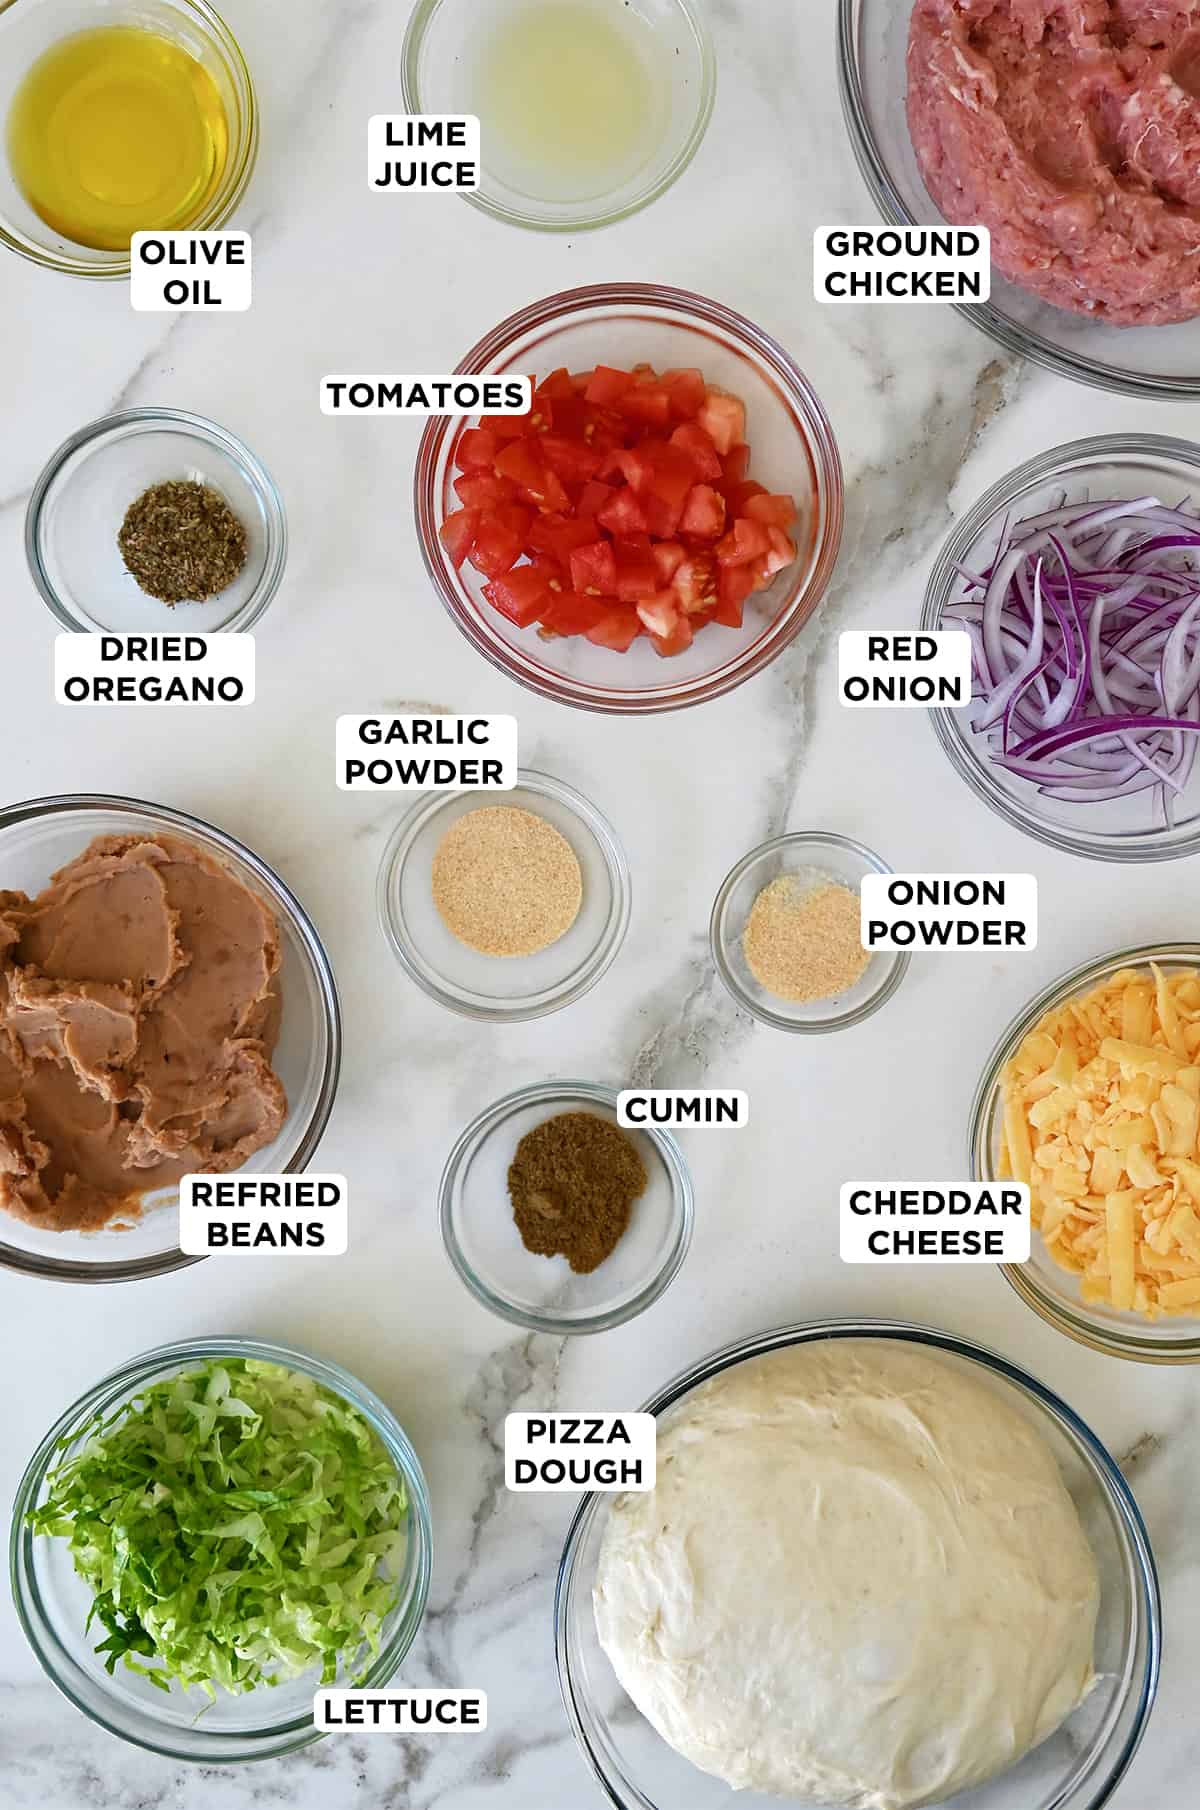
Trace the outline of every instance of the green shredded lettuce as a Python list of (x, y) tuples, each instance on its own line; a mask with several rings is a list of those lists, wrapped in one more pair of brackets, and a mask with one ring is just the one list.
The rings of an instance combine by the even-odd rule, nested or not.
[(49, 1473), (47, 1498), (27, 1516), (36, 1533), (69, 1539), (76, 1571), (94, 1593), (86, 1628), (98, 1622), (107, 1635), (95, 1648), (111, 1674), (118, 1660), (166, 1691), (172, 1684), (238, 1693), (282, 1682), (319, 1667), (325, 1685), (350, 1668), (365, 1668), (379, 1649), (383, 1623), (396, 1602), (405, 1553), (408, 1502), (404, 1479), (373, 1429), (357, 1410), (301, 1373), (261, 1360), (229, 1358), (154, 1384), (106, 1419), (97, 1415), (80, 1450)]

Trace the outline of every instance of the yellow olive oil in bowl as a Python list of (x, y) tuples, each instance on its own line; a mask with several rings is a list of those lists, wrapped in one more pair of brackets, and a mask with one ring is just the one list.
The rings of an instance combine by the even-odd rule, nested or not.
[(77, 245), (115, 251), (126, 249), (135, 231), (185, 229), (199, 217), (222, 180), (229, 152), (229, 125), (222, 96), (212, 75), (185, 46), (143, 26), (119, 24), (77, 32), (50, 46), (31, 66), (13, 97), (7, 124), (8, 157), (14, 180), (33, 211), (56, 232)]

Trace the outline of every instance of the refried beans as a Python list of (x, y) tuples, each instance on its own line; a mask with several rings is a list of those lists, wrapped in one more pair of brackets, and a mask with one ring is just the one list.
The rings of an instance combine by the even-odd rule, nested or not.
[(144, 1195), (177, 1182), (187, 1170), (234, 1170), (278, 1134), (288, 1110), (284, 1090), (270, 1064), (280, 1020), (278, 923), (269, 909), (228, 870), (181, 837), (122, 835), (96, 838), (33, 899), (18, 891), (0, 891), (0, 1206), (31, 1224), (55, 1231), (98, 1229), (119, 1215), (136, 1216)]
[(991, 231), (993, 264), (1005, 277), (1053, 304), (1118, 325), (1169, 324), (1200, 315), (1200, 4), (1195, 0), (915, 0), (908, 45), (908, 120), (914, 148), (929, 194), (951, 224), (985, 224)]

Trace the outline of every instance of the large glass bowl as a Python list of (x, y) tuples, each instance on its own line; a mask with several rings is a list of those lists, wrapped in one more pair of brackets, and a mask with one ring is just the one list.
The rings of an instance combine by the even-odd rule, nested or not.
[(815, 610), (831, 578), (841, 538), (843, 499), (841, 467), (830, 423), (806, 377), (771, 337), (729, 308), (687, 292), (644, 284), (607, 284), (551, 296), (506, 320), (472, 350), (457, 369), (464, 374), (516, 372), (544, 376), (561, 365), (578, 372), (600, 363), (627, 367), (645, 361), (660, 369), (699, 366), (708, 381), (742, 396), (747, 408), (752, 476), (773, 492), (793, 492), (803, 512), (794, 531), (800, 556), (768, 589), (748, 600), (741, 629), (707, 626), (684, 654), (664, 659), (641, 636), (625, 655), (597, 647), (578, 636), (542, 641), (535, 626), (521, 630), (494, 611), (482, 595), (483, 577), (466, 564), (457, 572), (437, 537), (441, 522), (455, 508), (453, 451), (468, 418), (432, 418), (424, 431), (416, 468), (415, 507), (420, 545), (432, 583), (455, 622), (475, 648), (505, 674), (549, 699), (601, 712), (627, 714), (675, 709), (720, 696), (765, 667), (789, 644)]
[[(828, 1339), (876, 1339), (920, 1345), (987, 1384), (1034, 1425), (1055, 1455), (1099, 1564), (1101, 1600), (1096, 1642), (1097, 1685), (1085, 1702), (1057, 1733), (993, 1782), (947, 1801), (954, 1810), (1096, 1810), (1107, 1801), (1140, 1745), (1156, 1692), (1161, 1648), (1160, 1604), (1156, 1571), (1139, 1510), (1113, 1459), (1086, 1425), (1045, 1386), (994, 1352), (929, 1328), (895, 1322), (838, 1320), (783, 1327), (727, 1346), (683, 1372), (652, 1397), (645, 1410), (664, 1417), (715, 1376), (742, 1363), (795, 1344)], [(559, 1678), (566, 1711), (584, 1758), (610, 1804), (618, 1810), (726, 1810), (732, 1798), (725, 1783), (702, 1772), (668, 1746), (626, 1697), (596, 1637), (591, 1598), (610, 1497), (592, 1492), (584, 1497), (566, 1538), (556, 1590), (555, 1633)], [(738, 1810), (778, 1810), (780, 1800), (747, 1790), (737, 1794)]]
[[(228, 154), (220, 183), (188, 230), (214, 230), (228, 223), (241, 200), (253, 171), (258, 149), (258, 110), (253, 82), (238, 41), (208, 0), (21, 0), (17, 5), (0, 5), (0, 137), (2, 141), (12, 100), (31, 65), (64, 36), (99, 27), (133, 25), (153, 29), (188, 50), (213, 78), (224, 105), (229, 134)], [(45, 268), (76, 276), (99, 278), (129, 277), (130, 251), (85, 247), (60, 235), (33, 211), (16, 184), (0, 141), (0, 243)]]
[[(51, 874), (79, 854), (96, 835), (139, 833), (176, 835), (195, 844), (227, 868), (272, 909), (280, 925), (282, 1021), (272, 1064), (286, 1090), (289, 1110), (279, 1137), (249, 1158), (241, 1173), (297, 1173), (308, 1167), (324, 1131), (336, 1094), (341, 1052), (340, 1012), (333, 972), (314, 925), (295, 895), (261, 858), (225, 832), (183, 812), (136, 800), (102, 795), (72, 794), (15, 804), (0, 811), (0, 884), (34, 894), (49, 881)], [(42, 1231), (0, 1210), (0, 1265), (31, 1275), (76, 1282), (113, 1282), (148, 1278), (202, 1260), (181, 1253), (178, 1243), (177, 1189), (167, 1188), (147, 1196), (141, 1216), (125, 1229), (106, 1228), (91, 1233)]]
[[(1200, 502), (1200, 446), (1180, 439), (1154, 435), (1121, 434), (1079, 440), (1041, 453), (1000, 480), (965, 514), (943, 546), (930, 575), (922, 613), (922, 628), (935, 629), (956, 626), (944, 612), (966, 592), (960, 571), (987, 568), (1009, 517), (1015, 522), (1066, 501), (1154, 495), (1171, 506), (1189, 497)], [(1100, 860), (1145, 862), (1190, 855), (1200, 848), (1200, 761), (1181, 794), (1173, 799), (1173, 822), (1169, 828), (1155, 816), (1154, 790), (1139, 791), (1125, 798), (1076, 804), (1042, 796), (1034, 784), (1003, 769), (990, 758), (985, 738), (973, 734), (969, 710), (933, 707), (929, 713), (936, 735), (957, 773), (993, 811), (1030, 836), (1064, 852)]]
[[(706, 134), (716, 92), (716, 62), (703, 6), (695, 0), (636, 0), (636, 9), (656, 44), (663, 127), (656, 144), (617, 184), (596, 193), (587, 182), (577, 195), (534, 193), (527, 175), (496, 158), (486, 114), (481, 115), (480, 188), (463, 193), (463, 198), (495, 218), (520, 227), (562, 232), (587, 230), (625, 219), (660, 198), (687, 169)], [(513, 0), (418, 0), (410, 19), (403, 47), (402, 78), (405, 110), (413, 114), (474, 114), (473, 78), (482, 50), (514, 9)]]
[[(1009, 351), (1094, 387), (1151, 398), (1188, 399), (1200, 396), (1200, 337), (1195, 320), (1172, 326), (1121, 328), (1053, 307), (993, 272), (990, 302), (960, 306), (956, 311)], [(894, 225), (939, 225), (944, 219), (926, 191), (909, 136), (906, 112), (906, 50), (913, 0), (838, 0), (838, 57), (843, 112), (856, 159), (881, 214)]]
[[(1163, 1316), (1155, 1320), (1083, 1300), (1078, 1276), (1053, 1261), (1034, 1228), (1031, 1259), (1025, 1264), (1000, 1266), (1018, 1295), (1043, 1319), (1077, 1341), (1109, 1355), (1153, 1363), (1200, 1363), (1200, 1314)], [(998, 1161), (1003, 1125), (1001, 1078), (1004, 1067), (1041, 1018), (1071, 998), (1088, 993), (1124, 968), (1146, 968), (1151, 961), (1169, 972), (1183, 968), (1200, 969), (1200, 943), (1180, 942), (1169, 945), (1146, 945), (1123, 950), (1083, 964), (1047, 987), (1007, 1026), (988, 1059), (975, 1095), (970, 1122), (968, 1155), (973, 1179), (988, 1182), (998, 1179)]]
[[(144, 1750), (203, 1765), (237, 1763), (281, 1755), (321, 1738), (313, 1723), (313, 1696), (321, 1681), (319, 1672), (237, 1696), (220, 1693), (212, 1704), (200, 1691), (162, 1690), (120, 1664), (110, 1677), (94, 1648), (103, 1630), (84, 1631), (91, 1591), (76, 1575), (67, 1540), (31, 1532), (24, 1517), (44, 1496), (47, 1472), (76, 1450), (97, 1414), (111, 1414), (152, 1384), (217, 1358), (247, 1358), (276, 1363), (305, 1375), (352, 1406), (368, 1421), (404, 1480), (409, 1502), (407, 1550), (396, 1603), (384, 1625), (380, 1650), (361, 1680), (365, 1687), (384, 1687), (395, 1676), (418, 1631), (428, 1597), (432, 1558), (432, 1527), (427, 1486), (418, 1460), (400, 1424), (381, 1400), (341, 1367), (285, 1345), (226, 1335), (161, 1346), (133, 1359), (98, 1382), (51, 1427), (25, 1471), (14, 1502), (10, 1544), (11, 1590), (21, 1626), (44, 1672), (70, 1703), (112, 1734)], [(62, 1439), (74, 1442), (60, 1454)], [(349, 1686), (353, 1674), (336, 1681)]]

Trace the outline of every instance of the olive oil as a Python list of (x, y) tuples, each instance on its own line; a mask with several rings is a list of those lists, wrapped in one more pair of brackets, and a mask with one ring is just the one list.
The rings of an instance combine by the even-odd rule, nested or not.
[(48, 226), (72, 242), (95, 249), (124, 250), (134, 231), (184, 229), (196, 220), (220, 182), (228, 154), (228, 121), (219, 90), (206, 68), (182, 46), (147, 28), (120, 25), (89, 29), (60, 40), (35, 61), (15, 94), (7, 123), (8, 154), (13, 176), (26, 201)]
[(588, 200), (614, 192), (635, 175), (661, 142), (666, 116), (661, 40), (627, 0), (517, 0), (479, 47), (470, 110), (480, 115), (483, 163), (512, 189), (548, 201)]

